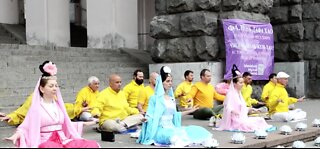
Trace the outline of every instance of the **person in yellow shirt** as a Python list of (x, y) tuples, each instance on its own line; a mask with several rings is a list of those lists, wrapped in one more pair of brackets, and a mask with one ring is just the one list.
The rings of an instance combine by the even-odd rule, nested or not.
[(192, 102), (188, 102), (187, 94), (189, 93), (193, 84), (192, 82), (194, 77), (194, 75), (193, 71), (189, 70), (187, 70), (184, 72), (184, 76), (185, 80), (177, 86), (177, 87), (174, 93), (176, 100), (177, 98), (179, 102), (179, 106), (178, 107), (180, 111), (184, 111), (188, 110), (193, 107)]
[(265, 102), (269, 99), (269, 96), (271, 92), (275, 87), (276, 86), (277, 80), (276, 75), (278, 74), (273, 73), (269, 75), (269, 81), (263, 88), (261, 96), (261, 100)]
[(206, 69), (203, 69), (200, 73), (200, 75), (201, 81), (194, 84), (191, 89), (187, 96), (189, 100), (189, 101), (193, 101), (193, 105), (195, 106), (199, 106), (199, 109), (194, 112), (193, 115), (194, 118), (197, 119), (207, 120), (208, 119), (215, 115), (221, 114), (223, 111), (223, 105), (219, 105), (214, 107), (214, 100), (223, 101), (224, 101), (225, 97), (225, 96), (219, 94), (215, 91), (214, 87), (210, 84), (211, 80), (211, 74), (210, 70)]
[(143, 85), (144, 79), (144, 73), (140, 70), (135, 70), (133, 74), (133, 80), (123, 88), (123, 91), (128, 102), (130, 107), (135, 108), (137, 108), (138, 102), (138, 97), (142, 89), (143, 91), (144, 87), (144, 83)]
[(246, 103), (247, 107), (253, 108), (251, 107), (255, 106), (260, 107), (265, 105), (265, 103), (263, 102), (261, 102), (256, 99), (251, 98), (251, 97), (253, 90), (251, 85), (252, 81), (252, 77), (251, 73), (247, 72), (244, 72), (243, 75), (244, 81), (244, 85), (241, 90), (241, 93)]
[(140, 113), (144, 113), (146, 112), (148, 107), (149, 99), (154, 93), (155, 83), (156, 83), (156, 79), (159, 74), (155, 72), (152, 72), (149, 77), (149, 85), (144, 88), (144, 89), (140, 91), (138, 105), (138, 107), (137, 107)]
[[(16, 126), (20, 125), (23, 121), (31, 105), (33, 94), (30, 94), (25, 101), (18, 109), (11, 113), (7, 115), (4, 112), (1, 117), (0, 115), (0, 120), (3, 121), (7, 122), (8, 124), (12, 126)], [(65, 106), (68, 114), (71, 120), (72, 119), (75, 117), (74, 114), (73, 108), (73, 104), (69, 103), (65, 103)]]
[(139, 113), (138, 109), (130, 107), (126, 99), (126, 97), (123, 91), (121, 91), (121, 78), (118, 74), (113, 74), (109, 76), (109, 86), (99, 93), (97, 100), (98, 100), (97, 104), (96, 104), (99, 109), (101, 114), (99, 118), (99, 126), (100, 130), (107, 132), (123, 132), (127, 130), (129, 128), (136, 125), (141, 124), (144, 119), (143, 115)]
[(301, 109), (297, 109), (289, 111), (289, 105), (298, 102), (302, 102), (304, 99), (304, 97), (299, 98), (299, 99), (291, 97), (289, 97), (287, 92), (285, 88), (288, 83), (288, 79), (290, 76), (284, 72), (279, 72), (276, 77), (278, 82), (276, 86), (272, 92), (271, 92), (268, 101), (267, 99), (267, 104), (269, 108), (269, 112), (271, 119), (278, 121), (285, 121), (285, 122), (305, 119), (307, 114), (303, 111)]
[(88, 78), (88, 85), (82, 88), (78, 93), (76, 97), (76, 99), (74, 107), (74, 112), (79, 121), (87, 121), (98, 120), (94, 118), (96, 118), (100, 116), (99, 109), (96, 107), (94, 107), (97, 97), (99, 93), (99, 87), (100, 83), (99, 79), (95, 76), (92, 76)]

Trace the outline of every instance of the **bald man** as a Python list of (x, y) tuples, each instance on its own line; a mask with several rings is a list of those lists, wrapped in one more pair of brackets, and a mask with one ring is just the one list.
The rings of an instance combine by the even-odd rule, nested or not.
[(128, 103), (124, 93), (121, 89), (121, 85), (122, 81), (120, 76), (117, 74), (113, 74), (109, 76), (109, 87), (100, 92), (97, 98), (98, 101), (96, 105), (99, 109), (101, 114), (99, 118), (99, 124), (100, 128), (102, 131), (113, 132), (124, 132), (129, 128), (133, 126), (135, 126), (139, 124), (144, 120), (144, 115), (140, 114), (137, 108), (131, 108)]
[(138, 100), (138, 105), (137, 107), (140, 112), (141, 113), (145, 113), (147, 111), (149, 99), (154, 93), (155, 83), (156, 83), (156, 79), (159, 74), (155, 72), (152, 72), (149, 77), (149, 85), (145, 87), (144, 88), (140, 93), (138, 97), (139, 101)]

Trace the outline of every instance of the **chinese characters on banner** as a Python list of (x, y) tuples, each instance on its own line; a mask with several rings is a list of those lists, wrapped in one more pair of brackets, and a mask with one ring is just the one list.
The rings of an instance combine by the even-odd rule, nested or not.
[(268, 80), (268, 76), (273, 72), (274, 64), (274, 46), (273, 31), (272, 27), (270, 23), (262, 23), (243, 20), (237, 19), (227, 19), (223, 21), (223, 26), (225, 39), (226, 51), (226, 74), (224, 75), (224, 79), (230, 79), (232, 76), (231, 70), (233, 64), (236, 64), (239, 69), (242, 73), (247, 71), (251, 73), (253, 80)]

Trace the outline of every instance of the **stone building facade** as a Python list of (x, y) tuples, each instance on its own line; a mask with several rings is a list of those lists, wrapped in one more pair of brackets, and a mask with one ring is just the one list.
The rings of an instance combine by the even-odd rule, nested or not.
[(320, 0), (166, 0), (156, 0), (156, 15), (151, 22), (151, 36), (156, 39), (152, 51), (153, 59), (158, 62), (184, 62), (207, 61), (225, 61), (225, 51), (221, 19), (233, 19), (233, 18), (250, 20), (260, 22), (271, 22), (274, 30), (275, 50), (275, 62), (297, 62), (306, 61), (310, 64), (307, 72), (309, 77), (307, 81), (309, 84), (307, 90), (308, 97), (320, 97), (319, 89), (320, 87), (320, 40)]
[(0, 23), (16, 24), (21, 22), (25, 23), (26, 29), (26, 37), (28, 45), (44, 45), (70, 47), (70, 22), (86, 28), (87, 46), (89, 48), (118, 49), (118, 48), (141, 49), (150, 52), (155, 62), (178, 62), (225, 61), (225, 52), (223, 32), (221, 24), (221, 19), (233, 19), (231, 18), (243, 19), (261, 22), (269, 22), (273, 25), (275, 41), (275, 62), (308, 62), (308, 97), (320, 97), (320, 92), (318, 91), (320, 87), (320, 0), (91, 0), (0, 0)]

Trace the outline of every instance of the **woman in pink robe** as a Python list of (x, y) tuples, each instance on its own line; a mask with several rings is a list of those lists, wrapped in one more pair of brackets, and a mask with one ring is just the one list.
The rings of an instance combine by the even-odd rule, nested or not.
[(27, 114), (25, 119), (21, 125), (17, 129), (16, 133), (10, 137), (5, 140), (11, 140), (18, 147), (28, 148), (33, 147), (38, 148), (36, 147), (45, 148), (51, 147), (58, 148), (67, 148), (71, 147), (76, 148), (84, 148), (82, 147), (95, 148), (100, 146), (96, 141), (92, 141), (83, 139), (77, 131), (77, 129), (73, 123), (70, 120), (65, 109), (63, 100), (61, 96), (61, 93), (58, 87), (57, 80), (55, 76), (57, 69), (53, 63), (46, 60), (42, 65), (38, 66), (43, 74), (40, 78), (35, 88), (31, 106)]
[(232, 72), (233, 72), (233, 76), (228, 93), (227, 94), (224, 103), (223, 102), (224, 107), (223, 116), (221, 120), (218, 125), (218, 130), (239, 131), (248, 132), (252, 132), (256, 130), (267, 130), (272, 127), (272, 125), (268, 125), (264, 119), (265, 118), (259, 117), (248, 117), (248, 113), (249, 109), (246, 105), (241, 93), (241, 88), (242, 88), (244, 84), (244, 80), (241, 76), (241, 74), (235, 65), (234, 66)]

